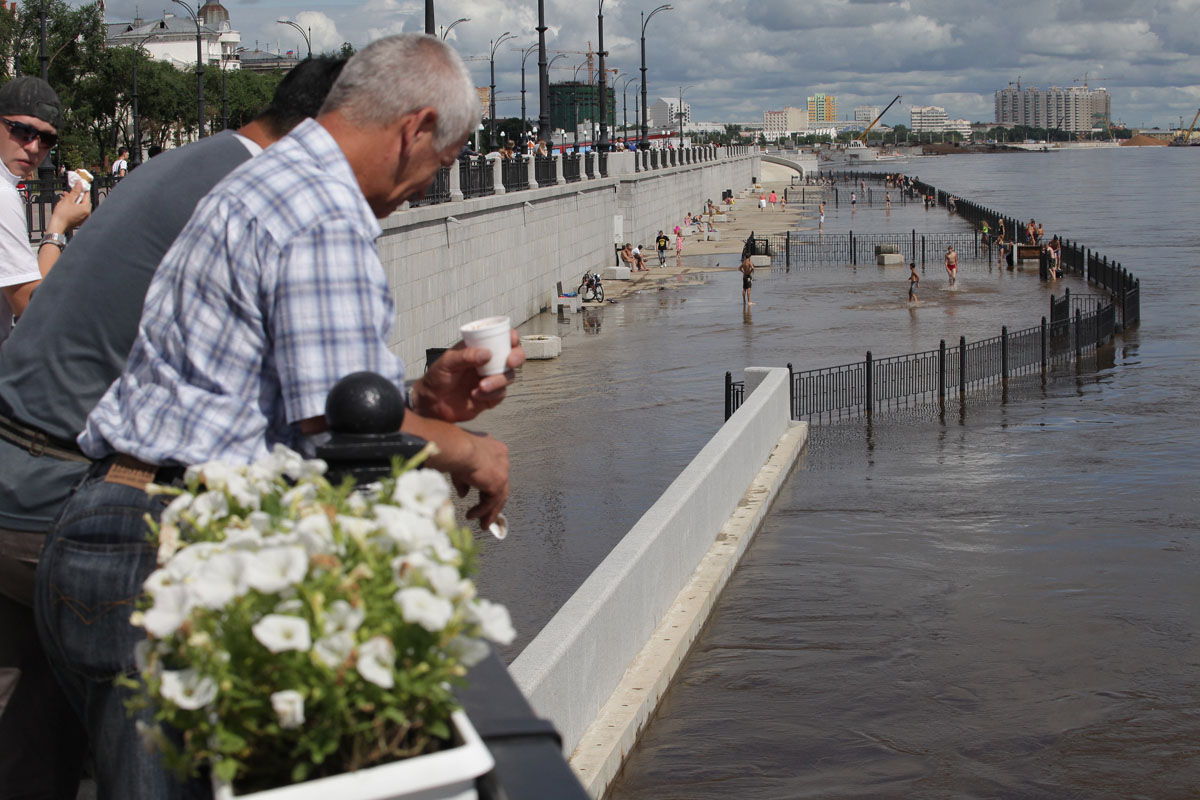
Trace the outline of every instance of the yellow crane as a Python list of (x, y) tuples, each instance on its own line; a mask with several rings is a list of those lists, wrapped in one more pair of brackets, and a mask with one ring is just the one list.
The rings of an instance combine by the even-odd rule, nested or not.
[(895, 103), (901, 99), (901, 95), (897, 95), (888, 105), (862, 132), (857, 139), (865, 145), (867, 136), (869, 132), (880, 120)]
[(1186, 146), (1190, 144), (1190, 140), (1192, 133), (1196, 126), (1198, 120), (1200, 120), (1200, 109), (1198, 109), (1191, 124), (1186, 132), (1182, 132), (1174, 139), (1169, 142), (1170, 145), (1177, 146)]

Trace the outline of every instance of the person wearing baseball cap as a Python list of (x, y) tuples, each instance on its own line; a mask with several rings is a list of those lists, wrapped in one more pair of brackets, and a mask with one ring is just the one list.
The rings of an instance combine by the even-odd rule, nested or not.
[(37, 77), (21, 75), (0, 87), (0, 160), (4, 168), (0, 173), (0, 346), (27, 305), (34, 290), (56, 261), (67, 240), (65, 236), (89, 216), (91, 208), (90, 196), (83, 194), (82, 182), (59, 200), (46, 224), (36, 256), (31, 248), (24, 203), (17, 189), (18, 182), (32, 176), (58, 141), (58, 130), (62, 125), (62, 104), (49, 84)]

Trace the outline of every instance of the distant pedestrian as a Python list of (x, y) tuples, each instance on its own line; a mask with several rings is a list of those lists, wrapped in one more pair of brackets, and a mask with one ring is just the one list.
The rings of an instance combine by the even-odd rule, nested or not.
[(638, 271), (649, 271), (645, 264), (645, 259), (643, 253), (644, 249), (644, 245), (640, 244), (633, 249), (634, 258)]
[(823, 231), (823, 226), (825, 219), (825, 212), (826, 204), (824, 200), (822, 200), (819, 207), (819, 232)]
[(888, 211), (891, 207), (891, 202), (890, 192), (885, 192), (885, 206)]
[(684, 241), (681, 228), (677, 226), (675, 230), (676, 237), (675, 241), (675, 245), (677, 261), (677, 267), (681, 266), (681, 259), (684, 246)]
[(129, 149), (126, 147), (121, 147), (118, 152), (118, 156), (112, 167), (111, 175), (115, 178), (123, 178), (127, 173), (129, 168), (128, 163)]
[(766, 207), (767, 203), (767, 199), (765, 193), (760, 195), (759, 202), (759, 209), (761, 213)]
[(955, 286), (958, 266), (958, 255), (952, 245), (948, 245), (945, 257), (945, 266), (949, 279), (949, 284)]
[(784, 194), (780, 197), (781, 209), (780, 207), (781, 212), (785, 212), (787, 203), (787, 190), (785, 188)]
[(856, 211), (857, 198), (855, 192), (851, 192), (851, 196), (852, 214), (855, 209)]
[(746, 306), (755, 305), (751, 300), (751, 292), (753, 277), (754, 267), (752, 263), (751, 256), (747, 254), (743, 258), (739, 270), (742, 274), (742, 289), (744, 304)]
[(910, 274), (908, 278), (909, 285), (908, 298), (909, 302), (918, 302), (918, 297), (916, 291), (919, 285), (920, 278), (916, 270), (915, 262), (910, 262)]
[(666, 256), (669, 245), (669, 239), (660, 228), (656, 240), (656, 247), (660, 267), (665, 266)]
[(773, 189), (768, 197), (768, 201), (770, 204), (773, 211), (778, 203), (778, 197), (775, 191)]

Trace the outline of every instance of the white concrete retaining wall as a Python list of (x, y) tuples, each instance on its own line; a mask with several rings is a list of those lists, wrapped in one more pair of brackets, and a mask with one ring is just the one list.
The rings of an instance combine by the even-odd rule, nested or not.
[(424, 371), (426, 347), (446, 347), (457, 341), (459, 325), (476, 318), (506, 314), (516, 326), (548, 308), (559, 280), (567, 292), (576, 289), (584, 270), (597, 270), (614, 263), (615, 220), (622, 218), (621, 240), (651, 244), (657, 230), (680, 222), (686, 210), (698, 210), (706, 198), (719, 199), (721, 189), (745, 187), (758, 168), (758, 154), (749, 152), (700, 163), (632, 174), (632, 154), (611, 153), (615, 161), (610, 177), (401, 210), (384, 220), (379, 249), (397, 307), (390, 347), (403, 358), (413, 377)]
[(511, 673), (538, 713), (550, 719), (562, 734), (565, 753), (571, 753), (710, 547), (789, 426), (789, 377), (786, 369), (746, 369), (747, 397), (741, 406), (509, 667)]

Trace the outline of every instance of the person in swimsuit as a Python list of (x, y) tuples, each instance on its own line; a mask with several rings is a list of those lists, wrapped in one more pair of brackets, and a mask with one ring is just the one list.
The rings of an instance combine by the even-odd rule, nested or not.
[(825, 220), (825, 208), (826, 204), (824, 200), (822, 200), (819, 207), (819, 226), (818, 230), (823, 232), (823, 224)]
[(919, 276), (916, 270), (915, 262), (910, 262), (910, 274), (908, 278), (909, 286), (908, 298), (910, 302), (917, 302), (918, 298), (916, 291), (919, 285)]
[(949, 278), (950, 285), (956, 284), (956, 279), (958, 264), (958, 255), (951, 244), (947, 249), (945, 257), (945, 265)]
[(750, 255), (745, 255), (738, 270), (743, 274), (742, 283), (742, 288), (744, 305), (749, 306), (755, 304), (750, 301), (754, 267)]

